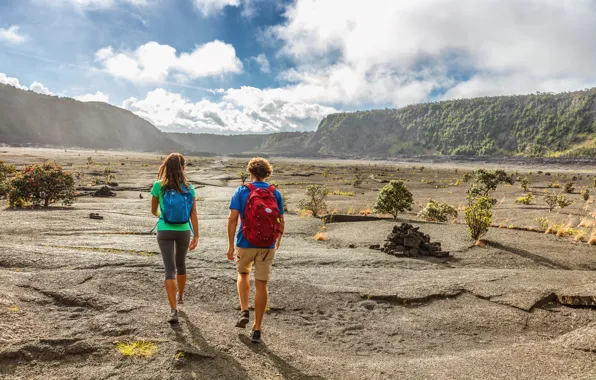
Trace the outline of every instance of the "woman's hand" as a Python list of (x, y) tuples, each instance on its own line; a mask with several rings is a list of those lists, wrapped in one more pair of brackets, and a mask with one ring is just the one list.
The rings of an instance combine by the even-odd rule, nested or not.
[(197, 248), (198, 242), (199, 237), (195, 235), (190, 242), (189, 247), (189, 251), (192, 251)]

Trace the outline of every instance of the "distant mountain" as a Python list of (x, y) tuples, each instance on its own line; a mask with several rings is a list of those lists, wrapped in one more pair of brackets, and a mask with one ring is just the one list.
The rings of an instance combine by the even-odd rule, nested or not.
[(303, 148), (311, 153), (392, 156), (403, 154), (410, 155), (419, 154), (464, 155), (589, 156), (596, 157), (596, 89), (557, 94), (540, 93), (533, 95), (488, 97), (412, 105), (405, 108), (332, 114), (323, 119), (314, 135)]
[(43, 95), (30, 91), (21, 90), (8, 85), (0, 84), (0, 143), (12, 145), (29, 145), (33, 144), (98, 149), (126, 149), (142, 151), (167, 151), (180, 150), (180, 146), (150, 123), (129, 111), (105, 103), (95, 102), (84, 103), (73, 99)]

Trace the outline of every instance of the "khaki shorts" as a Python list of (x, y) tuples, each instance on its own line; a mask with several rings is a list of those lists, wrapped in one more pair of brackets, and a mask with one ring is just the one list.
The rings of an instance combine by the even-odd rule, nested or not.
[(254, 262), (255, 272), (254, 276), (256, 280), (264, 281), (269, 281), (275, 254), (275, 249), (259, 248), (236, 248), (236, 263), (239, 274), (247, 274), (251, 273), (253, 264)]

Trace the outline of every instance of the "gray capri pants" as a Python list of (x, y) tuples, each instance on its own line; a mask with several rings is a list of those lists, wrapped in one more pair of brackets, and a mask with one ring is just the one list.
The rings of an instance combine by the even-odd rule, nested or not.
[(175, 279), (176, 275), (186, 275), (186, 270), (185, 261), (189, 246), (191, 233), (189, 231), (158, 231), (157, 235), (157, 239), (164, 263), (165, 269), (165, 276), (166, 280)]

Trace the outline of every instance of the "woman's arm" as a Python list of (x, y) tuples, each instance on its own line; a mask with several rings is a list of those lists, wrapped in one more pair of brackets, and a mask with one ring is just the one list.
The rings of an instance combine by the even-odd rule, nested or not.
[(228, 218), (228, 225), (227, 229), (228, 235), (228, 243), (227, 258), (230, 260), (234, 260), (234, 247), (235, 243), (234, 243), (236, 231), (238, 223), (238, 219), (240, 214), (238, 210), (231, 209)]
[(196, 207), (196, 200), (193, 200), (193, 204), (191, 214), (191, 224), (193, 229), (194, 235), (193, 239), (191, 241), (189, 246), (189, 250), (193, 250), (197, 247), (198, 243), (199, 236), (198, 217), (198, 213)]
[(159, 198), (158, 198), (154, 196), (152, 198), (152, 214), (157, 217), (160, 217), (159, 204)]

